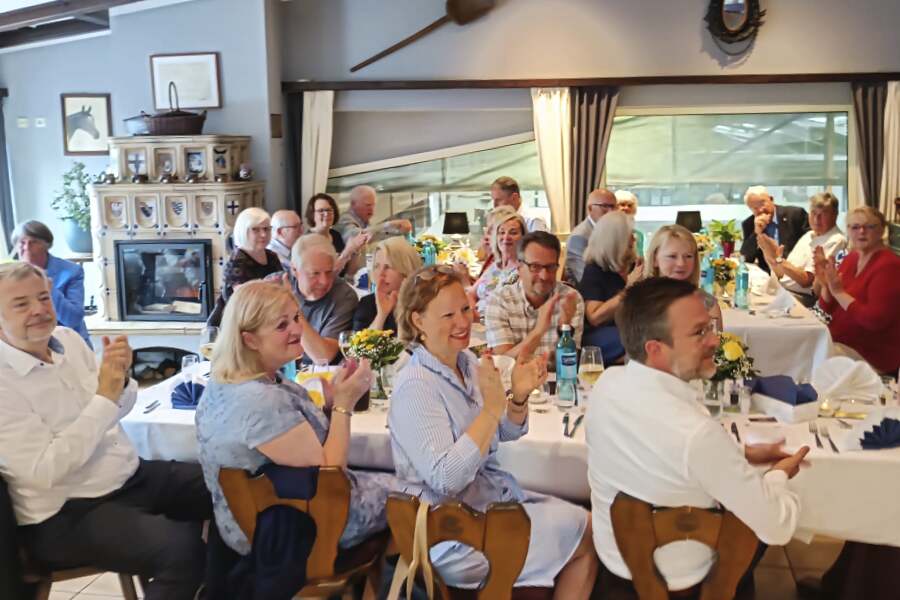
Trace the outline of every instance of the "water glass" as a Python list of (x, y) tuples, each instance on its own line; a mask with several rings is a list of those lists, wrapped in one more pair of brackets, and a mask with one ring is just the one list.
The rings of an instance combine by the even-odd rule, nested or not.
[(722, 411), (722, 397), (724, 393), (723, 381), (704, 381), (704, 388), (705, 392), (703, 396), (703, 403), (713, 419), (718, 419)]
[(579, 382), (582, 390), (589, 391), (593, 388), (600, 375), (604, 372), (604, 364), (602, 354), (600, 348), (593, 346), (584, 346), (581, 350), (581, 354), (578, 375)]
[(349, 352), (351, 345), (351, 340), (354, 333), (353, 331), (343, 331), (339, 333), (338, 341), (340, 349), (344, 358), (350, 358)]
[(181, 362), (181, 379), (186, 382), (190, 380), (192, 373), (191, 373), (199, 363), (199, 357), (194, 354), (187, 354), (182, 357)]

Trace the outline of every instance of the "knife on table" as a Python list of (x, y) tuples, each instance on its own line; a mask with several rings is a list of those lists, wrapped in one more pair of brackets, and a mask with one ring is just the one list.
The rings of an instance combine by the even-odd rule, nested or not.
[(577, 429), (581, 423), (584, 417), (584, 414), (580, 414), (576, 419), (573, 424), (568, 434), (568, 438), (573, 438), (575, 434)]
[(741, 443), (741, 439), (739, 433), (738, 428), (735, 422), (732, 422), (730, 427), (731, 431), (739, 444)]

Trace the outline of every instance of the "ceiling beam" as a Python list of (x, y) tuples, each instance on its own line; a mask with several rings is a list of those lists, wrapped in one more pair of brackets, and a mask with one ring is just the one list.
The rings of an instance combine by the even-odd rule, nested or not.
[(94, 13), (113, 7), (136, 2), (141, 0), (57, 0), (33, 6), (0, 13), (0, 32), (13, 30), (37, 25), (58, 19), (74, 17), (86, 14)]
[(50, 23), (36, 27), (27, 27), (12, 31), (0, 32), (0, 48), (6, 48), (25, 44), (45, 41), (58, 38), (85, 34), (108, 30), (108, 26), (75, 20), (66, 20), (61, 22)]
[(478, 89), (556, 87), (706, 84), (768, 84), (846, 82), (873, 82), (892, 81), (900, 79), (900, 72), (862, 72), (858, 73), (817, 73), (726, 75), (657, 76), (629, 77), (544, 79), (485, 79), (463, 80), (388, 80), (384, 81), (368, 80), (326, 81), (283, 81), (282, 88), (283, 93), (299, 93), (305, 91), (328, 90), (342, 91), (353, 90), (417, 90), (440, 89)]

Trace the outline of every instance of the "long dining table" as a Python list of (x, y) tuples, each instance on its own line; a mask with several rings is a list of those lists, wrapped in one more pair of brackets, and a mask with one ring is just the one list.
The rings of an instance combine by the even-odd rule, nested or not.
[[(722, 422), (736, 421), (742, 439), (785, 437), (788, 450), (808, 443), (812, 449), (806, 466), (789, 484), (801, 497), (802, 508), (797, 538), (808, 542), (815, 533), (852, 541), (900, 546), (900, 449), (834, 452), (829, 446), (817, 447), (806, 423), (789, 425), (752, 423), (744, 416), (727, 414)], [(498, 456), (502, 467), (513, 473), (525, 488), (558, 496), (586, 504), (590, 503), (590, 491), (587, 479), (588, 453), (582, 424), (571, 438), (563, 435), (562, 411), (549, 403), (531, 405), (528, 433), (517, 441), (501, 444)], [(172, 409), (171, 390), (180, 380), (177, 376), (140, 392), (135, 408), (120, 422), (142, 458), (198, 462), (198, 449), (193, 410)], [(348, 463), (353, 468), (391, 471), (393, 464), (386, 410), (373, 409), (354, 415)], [(819, 419), (819, 426), (827, 427), (838, 442), (846, 432), (832, 419)], [(208, 363), (201, 363), (197, 368), (208, 369)], [(158, 407), (148, 411), (155, 401)]]

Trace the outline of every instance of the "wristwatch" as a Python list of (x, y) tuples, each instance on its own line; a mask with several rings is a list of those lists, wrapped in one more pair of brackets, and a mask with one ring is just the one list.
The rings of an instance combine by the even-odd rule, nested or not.
[(527, 397), (524, 401), (520, 402), (516, 402), (514, 399), (514, 395), (512, 391), (508, 391), (506, 397), (506, 402), (518, 407), (526, 406), (528, 400)]

